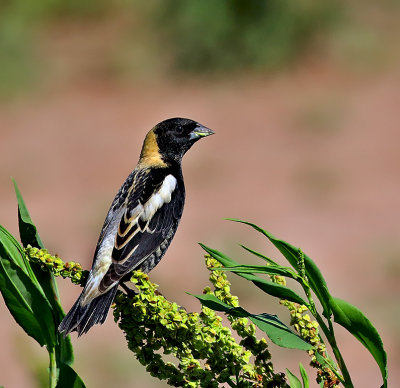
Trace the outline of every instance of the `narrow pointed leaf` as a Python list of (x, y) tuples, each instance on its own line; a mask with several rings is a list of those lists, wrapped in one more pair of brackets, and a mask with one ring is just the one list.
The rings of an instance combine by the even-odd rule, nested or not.
[(16, 321), (25, 331), (29, 335), (35, 339), (41, 346), (46, 345), (52, 347), (56, 345), (55, 328), (52, 315), (51, 307), (41, 290), (33, 283), (31, 279), (23, 270), (7, 257), (2, 245), (0, 243), (0, 287), (5, 303)]
[(84, 383), (80, 377), (69, 365), (62, 363), (59, 366), (59, 374), (58, 381), (56, 387), (57, 388), (85, 388), (85, 384)]
[(54, 276), (51, 272), (44, 270), (36, 263), (31, 263), (31, 266), (35, 274), (38, 282), (52, 308), (53, 319), (55, 330), (55, 334), (57, 338), (56, 355), (56, 359), (66, 364), (72, 364), (74, 359), (73, 354), (73, 349), (69, 335), (65, 337), (59, 333), (57, 329), (65, 314), (59, 302), (58, 291), (57, 285)]
[(51, 306), (53, 324), (55, 329), (55, 335), (57, 339), (57, 345), (55, 349), (57, 362), (58, 360), (66, 364), (72, 364), (74, 358), (73, 353), (73, 349), (69, 335), (65, 337), (59, 333), (57, 329), (65, 314), (59, 302), (57, 286), (53, 274), (46, 270), (44, 270), (36, 263), (32, 263), (31, 266), (36, 275), (39, 284)]
[(289, 328), (280, 321), (276, 315), (272, 315), (264, 313), (260, 314), (249, 314), (249, 319), (260, 329), (266, 333), (273, 343), (279, 346), (289, 348), (294, 348), (302, 350), (309, 350), (313, 347), (296, 334), (292, 332)]
[(0, 225), (0, 244), (3, 246), (4, 254), (18, 266), (28, 275), (28, 269), (26, 265), (26, 262), (23, 257), (24, 257), (23, 249), (18, 242), (5, 228)]
[(237, 318), (247, 317), (261, 330), (266, 333), (270, 340), (279, 346), (289, 348), (294, 348), (304, 350), (308, 350), (312, 348), (312, 346), (306, 342), (300, 337), (294, 333), (283, 323), (279, 320), (277, 316), (264, 313), (262, 314), (252, 314), (240, 307), (232, 307), (221, 301), (218, 298), (211, 294), (205, 294), (201, 295), (194, 295), (203, 305), (216, 311), (221, 311)]
[(266, 256), (244, 245), (240, 245), (241, 247), (250, 253), (251, 253), (256, 256), (261, 258), (266, 261), (271, 265), (275, 265), (278, 266), (278, 264), (274, 261)]
[[(54, 327), (57, 327), (64, 317), (65, 314), (59, 302), (59, 297), (58, 288), (53, 274), (48, 271), (45, 271), (37, 264), (33, 262), (30, 266), (34, 273), (37, 280), (37, 285), (41, 287), (49, 302), (51, 304), (54, 324)], [(29, 245), (43, 249), (44, 245), (32, 220), (21, 193), (15, 181), (13, 179), (18, 205), (18, 213), (20, 238), (25, 247)], [(58, 345), (56, 348), (56, 359), (66, 364), (72, 364), (73, 360), (73, 349), (69, 336), (65, 337), (56, 331), (57, 341)]]
[(288, 277), (296, 280), (297, 275), (293, 273), (293, 271), (289, 268), (278, 266), (268, 265), (270, 266), (248, 265), (237, 265), (235, 266), (225, 267), (221, 268), (217, 268), (214, 270), (220, 270), (229, 271), (235, 273), (257, 273), (271, 275), (276, 275)]
[[(311, 288), (318, 298), (324, 310), (324, 317), (331, 317), (331, 312), (329, 304), (330, 294), (325, 280), (317, 265), (306, 255), (304, 255), (305, 271)], [(299, 248), (297, 248), (286, 242), (278, 239), (263, 229), (252, 223), (236, 219), (230, 219), (232, 221), (242, 223), (248, 225), (268, 238), (274, 246), (278, 249), (294, 268), (298, 271)]]
[(299, 367), (302, 378), (303, 383), (303, 387), (305, 388), (309, 388), (309, 381), (307, 372), (302, 364), (303, 363), (299, 363)]
[(290, 370), (286, 368), (286, 374), (288, 378), (289, 384), (291, 388), (302, 388), (302, 385), (300, 381)]
[(13, 180), (15, 190), (18, 203), (18, 212), (20, 235), (22, 244), (26, 247), (29, 244), (35, 247), (40, 248), (45, 248), (40, 238), (35, 225), (33, 223), (30, 216), (16, 182)]
[(328, 358), (323, 357), (320, 353), (316, 352), (315, 351), (315, 356), (318, 362), (325, 368), (330, 368), (335, 374), (335, 370), (338, 370), (338, 367), (336, 363), (333, 359), (328, 356), (326, 357)]
[[(251, 281), (259, 288), (268, 294), (272, 296), (287, 300), (304, 305), (308, 304), (296, 293), (289, 288), (252, 274), (245, 273), (239, 272), (234, 272), (239, 276)], [(201, 244), (199, 245), (209, 254), (223, 265), (226, 266), (236, 266), (239, 264), (233, 260), (220, 252)]]
[(36, 275), (36, 279), (52, 308), (53, 321), (55, 329), (55, 334), (57, 339), (56, 354), (56, 359), (66, 364), (72, 364), (74, 360), (72, 343), (69, 336), (64, 337), (63, 335), (59, 333), (57, 329), (65, 314), (59, 301), (58, 290), (54, 276), (51, 272), (44, 270), (36, 263), (31, 263), (32, 270)]
[(330, 302), (334, 317), (335, 322), (336, 322), (345, 328), (367, 348), (374, 358), (380, 369), (383, 380), (383, 386), (387, 388), (387, 380), (388, 376), (387, 367), (387, 355), (384, 349), (381, 338), (377, 330), (359, 309), (347, 302), (338, 298), (333, 298), (332, 296)]
[[(15, 291), (15, 287), (7, 273), (6, 269), (3, 264), (3, 260), (0, 260), (0, 289), (6, 305), (15, 320), (23, 329), (27, 334), (33, 338), (42, 346), (46, 345), (46, 340), (41, 330), (40, 325), (32, 310), (21, 294)], [(16, 267), (15, 264), (9, 264)]]

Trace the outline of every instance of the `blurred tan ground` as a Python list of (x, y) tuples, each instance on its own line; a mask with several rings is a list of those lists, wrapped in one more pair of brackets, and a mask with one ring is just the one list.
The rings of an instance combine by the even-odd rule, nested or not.
[[(173, 116), (191, 117), (216, 131), (215, 135), (200, 142), (186, 155), (183, 165), (187, 194), (187, 201), (181, 225), (168, 253), (151, 275), (165, 295), (190, 309), (199, 309), (197, 302), (184, 292), (199, 293), (208, 282), (198, 241), (232, 254), (239, 261), (247, 262), (253, 259), (241, 252), (237, 244), (242, 243), (284, 261), (264, 240), (246, 227), (224, 221), (223, 217), (235, 217), (253, 221), (279, 237), (299, 246), (316, 261), (326, 278), (332, 294), (358, 306), (379, 330), (388, 353), (391, 387), (400, 379), (400, 310), (398, 300), (400, 289), (400, 247), (399, 232), (400, 206), (400, 118), (400, 74), (395, 65), (371, 72), (358, 72), (332, 66), (321, 61), (310, 60), (285, 73), (273, 76), (236, 77), (222, 81), (186, 81), (134, 82), (124, 85), (103, 81), (97, 77), (72, 77), (69, 82), (57, 82), (28, 95), (0, 105), (0, 223), (17, 236), (16, 203), (10, 176), (16, 179), (43, 240), (50, 251), (89, 267), (99, 231), (113, 196), (136, 163), (144, 135), (157, 122)], [(126, 347), (124, 339), (110, 315), (105, 325), (95, 328), (78, 340), (73, 336), (75, 351), (75, 368), (89, 387), (166, 386), (147, 375)], [(0, 306), (0, 383), (6, 387), (33, 387), (35, 370), (47, 367), (47, 352), (27, 337), (12, 319), (1, 299)], [(338, 328), (338, 338), (356, 387), (379, 387), (381, 379), (378, 368), (367, 351), (349, 335)], [(238, 294), (242, 304), (254, 312), (278, 313), (283, 319), (286, 313), (277, 302), (232, 276), (233, 292)], [(297, 362), (308, 364), (308, 356), (296, 351), (279, 349), (270, 345), (276, 370), (288, 367), (297, 372)], [(68, 310), (80, 290), (66, 281), (59, 281), (63, 307)]]

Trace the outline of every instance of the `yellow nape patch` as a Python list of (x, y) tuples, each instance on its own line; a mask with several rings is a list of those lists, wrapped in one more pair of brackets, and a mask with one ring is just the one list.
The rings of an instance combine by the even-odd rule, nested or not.
[(143, 167), (149, 167), (153, 166), (162, 167), (167, 167), (167, 164), (163, 161), (159, 151), (159, 149), (154, 131), (154, 128), (148, 132), (145, 138), (141, 152), (139, 164)]

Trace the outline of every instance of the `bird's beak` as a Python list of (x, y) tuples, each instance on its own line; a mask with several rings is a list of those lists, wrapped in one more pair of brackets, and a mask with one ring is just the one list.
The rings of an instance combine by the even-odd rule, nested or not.
[(193, 140), (197, 140), (203, 137), (205, 137), (214, 134), (214, 132), (210, 129), (206, 127), (201, 125), (202, 124), (197, 124), (196, 128), (190, 133), (190, 139)]

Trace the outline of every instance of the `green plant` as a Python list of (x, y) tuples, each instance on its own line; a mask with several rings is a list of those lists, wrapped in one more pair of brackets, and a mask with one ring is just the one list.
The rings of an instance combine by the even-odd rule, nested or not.
[[(302, 338), (314, 346), (309, 352), (312, 357), (311, 365), (318, 367), (318, 381), (323, 382), (327, 387), (336, 386), (341, 383), (346, 387), (354, 387), (345, 362), (335, 338), (334, 322), (342, 326), (361, 342), (374, 358), (380, 369), (383, 381), (382, 387), (387, 387), (387, 356), (381, 339), (376, 329), (360, 310), (346, 301), (333, 297), (330, 293), (324, 277), (315, 263), (299, 249), (282, 240), (276, 238), (266, 231), (254, 224), (236, 219), (229, 219), (248, 225), (265, 236), (282, 254), (287, 260), (291, 267), (284, 267), (262, 254), (242, 245), (245, 250), (266, 261), (266, 265), (241, 265), (222, 253), (218, 251), (202, 245), (204, 250), (223, 265), (223, 270), (232, 272), (252, 282), (266, 293), (272, 296), (280, 298), (282, 303), (291, 311), (292, 323)], [(300, 284), (306, 297), (305, 299), (287, 287), (285, 278), (293, 279)], [(323, 338), (318, 331), (318, 325), (332, 349), (337, 365), (327, 353)], [(322, 306), (322, 312), (319, 312), (314, 301), (315, 296)], [(226, 307), (222, 305), (214, 304), (213, 308), (224, 312)], [(308, 314), (302, 315), (307, 309), (317, 322), (312, 322)], [(255, 275), (255, 273), (269, 275), (271, 280)], [(199, 297), (203, 304), (208, 305), (208, 300)]]
[[(211, 287), (206, 287), (201, 295), (194, 295), (202, 304), (201, 313), (189, 312), (162, 296), (147, 276), (139, 271), (134, 272), (131, 280), (139, 292), (133, 296), (119, 292), (114, 302), (114, 318), (125, 335), (129, 348), (152, 376), (166, 380), (171, 386), (194, 387), (216, 387), (223, 382), (232, 387), (309, 387), (309, 378), (302, 364), (299, 365), (302, 382), (290, 371), (286, 369), (286, 375), (274, 371), (269, 347), (265, 338), (256, 338), (256, 327), (268, 336), (271, 341), (279, 346), (307, 351), (311, 357), (311, 365), (317, 369), (317, 380), (323, 387), (353, 386), (350, 375), (335, 338), (334, 321), (348, 330), (372, 353), (382, 373), (383, 387), (387, 387), (387, 359), (380, 336), (367, 318), (355, 307), (344, 301), (331, 296), (323, 276), (314, 262), (298, 248), (276, 238), (254, 224), (238, 220), (233, 220), (249, 225), (269, 239), (288, 260), (290, 267), (284, 267), (262, 254), (244, 246), (245, 250), (264, 260), (264, 265), (241, 265), (221, 252), (202, 245), (206, 252), (206, 265), (210, 272)], [(0, 290), (11, 313), (18, 324), (42, 346), (47, 348), (49, 355), (49, 387), (84, 387), (84, 383), (72, 368), (73, 354), (71, 341), (58, 333), (57, 328), (64, 315), (60, 305), (55, 276), (70, 278), (74, 284), (84, 285), (88, 274), (77, 262), (65, 262), (47, 252), (30, 217), (16, 183), (21, 246), (9, 232), (0, 226)], [(238, 298), (231, 293), (231, 285), (227, 278), (227, 270), (248, 280), (268, 294), (277, 298), (289, 310), (294, 331), (280, 321), (277, 316), (265, 313), (253, 314), (239, 306)], [(286, 285), (286, 278), (296, 280), (305, 292), (303, 297)], [(226, 325), (216, 311), (225, 313), (231, 328)], [(313, 298), (318, 299), (324, 311), (319, 312)], [(330, 356), (324, 341), (331, 347), (336, 363)], [(164, 355), (174, 356), (174, 363), (166, 360)]]
[[(71, 387), (78, 388), (84, 387), (83, 382), (72, 368), (73, 358), (73, 348), (69, 337), (64, 338), (57, 330), (58, 325), (65, 315), (59, 302), (58, 289), (52, 272), (42, 270), (39, 265), (30, 262), (25, 250), (7, 230), (0, 226), (0, 289), (7, 306), (16, 321), (28, 335), (35, 339), (41, 346), (45, 346), (49, 354), (49, 388)], [(20, 237), (24, 248), (31, 245), (44, 249), (43, 244), (33, 223), (17, 186), (14, 182), (18, 203), (18, 214)], [(70, 381), (69, 385), (63, 385), (63, 381)]]

